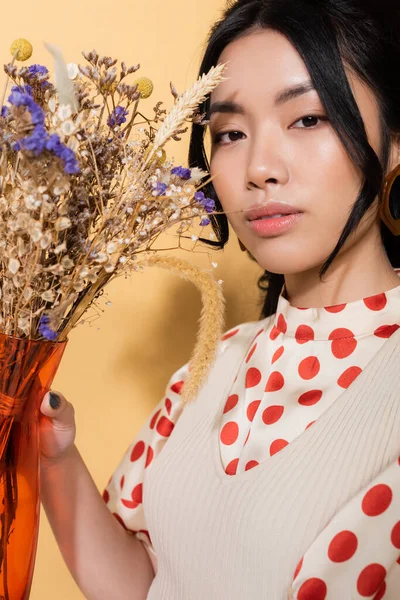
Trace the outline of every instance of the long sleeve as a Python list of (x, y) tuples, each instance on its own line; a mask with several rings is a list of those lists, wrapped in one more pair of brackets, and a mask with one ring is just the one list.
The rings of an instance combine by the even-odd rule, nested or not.
[(372, 482), (343, 507), (339, 511), (315, 540), (297, 566), (292, 587), (292, 597), (296, 600), (358, 600), (369, 598), (376, 600), (399, 600), (400, 591), (400, 458), (388, 467)]
[(161, 451), (172, 432), (180, 416), (183, 409), (180, 393), (189, 373), (187, 364), (174, 373), (167, 385), (165, 395), (148, 418), (126, 452), (111, 478), (103, 494), (104, 499), (109, 509), (125, 528), (135, 534), (142, 542), (148, 552), (156, 573), (157, 570), (157, 559), (151, 543), (151, 538), (146, 523), (142, 500), (143, 496), (143, 487), (146, 481), (146, 469)]

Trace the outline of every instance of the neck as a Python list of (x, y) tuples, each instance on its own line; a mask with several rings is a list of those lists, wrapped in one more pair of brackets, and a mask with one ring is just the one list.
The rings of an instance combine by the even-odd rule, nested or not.
[(347, 303), (388, 291), (400, 285), (400, 278), (390, 263), (382, 243), (377, 243), (377, 239), (371, 237), (360, 248), (360, 241), (356, 248), (352, 248), (339, 254), (321, 281), (319, 277), (319, 271), (322, 265), (300, 273), (285, 275), (285, 294), (291, 305), (298, 307), (324, 307)]

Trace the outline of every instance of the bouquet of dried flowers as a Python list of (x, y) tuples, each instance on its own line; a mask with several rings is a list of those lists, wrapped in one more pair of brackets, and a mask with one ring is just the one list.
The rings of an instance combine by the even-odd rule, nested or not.
[[(153, 263), (174, 268), (174, 258), (154, 257), (153, 244), (166, 229), (178, 223), (177, 236), (183, 236), (196, 222), (207, 228), (216, 205), (199, 189), (206, 175), (203, 171), (176, 166), (166, 157), (165, 145), (170, 139), (179, 140), (188, 122), (205, 123), (205, 115), (199, 114), (199, 105), (223, 78), (224, 65), (218, 65), (180, 96), (170, 84), (175, 101), (169, 114), (158, 101), (150, 118), (142, 111), (141, 102), (153, 93), (153, 83), (144, 76), (128, 83), (128, 78), (139, 70), (139, 65), (130, 66), (96, 52), (83, 53), (86, 65), (65, 64), (59, 48), (47, 45), (55, 61), (55, 83), (51, 83), (48, 68), (37, 64), (18, 68), (14, 61), (30, 59), (33, 49), (27, 40), (19, 39), (11, 47), (13, 61), (3, 67), (12, 86), (9, 94), (5, 91), (1, 105), (0, 129), (0, 333), (12, 336), (64, 341), (71, 330), (98, 300), (106, 284), (117, 276)], [(212, 279), (191, 267), (185, 276), (202, 285), (205, 308), (212, 305), (214, 326), (202, 335), (209, 341), (205, 355), (212, 356), (222, 325), (220, 292)], [(185, 265), (180, 262), (178, 268), (184, 275)]]
[[(180, 96), (171, 83), (174, 104), (169, 114), (158, 101), (151, 117), (144, 115), (141, 102), (153, 93), (152, 81), (144, 76), (128, 81), (139, 69), (93, 51), (84, 54), (85, 65), (66, 64), (58, 47), (46, 45), (54, 59), (54, 83), (47, 68), (39, 64), (17, 67), (15, 63), (31, 58), (32, 47), (27, 40), (19, 39), (11, 45), (12, 61), (4, 66), (7, 80), (0, 106), (0, 505), (0, 597), (11, 600), (29, 597), (38, 527), (38, 455), (37, 434), (38, 404), (51, 383), (60, 360), (69, 332), (86, 317), (88, 309), (95, 308), (106, 285), (116, 277), (152, 265), (170, 269), (196, 284), (202, 293), (203, 306), (198, 337), (191, 361), (191, 373), (183, 391), (183, 402), (194, 397), (214, 358), (223, 325), (223, 299), (220, 286), (209, 274), (181, 260), (161, 254), (154, 246), (161, 234), (175, 226), (179, 248), (181, 237), (191, 237), (191, 226), (207, 227), (216, 204), (200, 190), (207, 174), (199, 169), (176, 166), (167, 156), (164, 145), (170, 140), (179, 140), (188, 122), (205, 123), (205, 115), (199, 113), (199, 106), (222, 79), (223, 65), (216, 66)], [(28, 499), (22, 501), (21, 488)]]

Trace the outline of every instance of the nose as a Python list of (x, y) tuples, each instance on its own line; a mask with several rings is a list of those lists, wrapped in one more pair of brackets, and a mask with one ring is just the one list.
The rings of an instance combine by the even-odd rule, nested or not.
[(248, 189), (256, 188), (265, 190), (269, 188), (273, 190), (277, 187), (285, 184), (289, 179), (289, 171), (287, 162), (282, 151), (279, 147), (279, 142), (273, 141), (271, 136), (259, 136), (259, 137), (253, 141), (249, 148), (248, 160), (246, 174), (246, 182)]

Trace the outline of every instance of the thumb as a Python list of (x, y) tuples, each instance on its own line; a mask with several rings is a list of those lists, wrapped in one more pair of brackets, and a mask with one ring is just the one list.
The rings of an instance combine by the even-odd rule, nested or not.
[(61, 393), (54, 391), (49, 391), (44, 397), (40, 409), (42, 414), (51, 419), (54, 423), (60, 427), (68, 427), (74, 425), (74, 409), (71, 403), (69, 403)]

